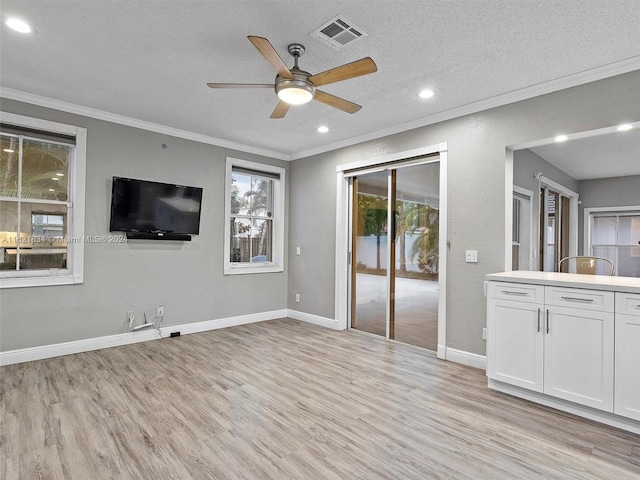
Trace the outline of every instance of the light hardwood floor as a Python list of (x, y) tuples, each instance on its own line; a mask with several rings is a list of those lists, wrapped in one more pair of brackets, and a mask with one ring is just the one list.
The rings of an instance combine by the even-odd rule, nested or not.
[(1, 368), (2, 467), (0, 478), (7, 479), (273, 479), (563, 479), (640, 479), (640, 436), (638, 436), (488, 390), (483, 371), (439, 360), (425, 350), (353, 332), (339, 332), (284, 319), (10, 366)]

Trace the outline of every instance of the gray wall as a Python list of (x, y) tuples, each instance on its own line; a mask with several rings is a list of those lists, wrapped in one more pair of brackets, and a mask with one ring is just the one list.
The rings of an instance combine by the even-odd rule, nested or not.
[(199, 186), (204, 187), (200, 235), (194, 236), (191, 242), (138, 241), (121, 244), (85, 244), (84, 283), (79, 285), (0, 289), (0, 350), (4, 351), (116, 334), (126, 331), (126, 311), (165, 305), (165, 326), (282, 309), (286, 309), (287, 279), (285, 258), (285, 273), (223, 276), (224, 195), (225, 155), (289, 168), (288, 163), (155, 133), (3, 99), (1, 110), (88, 128), (85, 236), (108, 235), (112, 175)]
[[(536, 193), (539, 187), (539, 182), (534, 176), (535, 173), (542, 172), (545, 177), (558, 183), (575, 192), (578, 192), (578, 181), (553, 165), (549, 163), (537, 154), (529, 150), (520, 150), (514, 151), (513, 172), (513, 184), (532, 191)], [(537, 209), (534, 204), (535, 211), (535, 215), (537, 215)]]
[[(448, 141), (449, 254), (447, 293), (447, 346), (483, 355), (486, 349), (480, 333), (485, 325), (485, 301), (482, 288), (484, 274), (504, 270), (504, 224), (505, 146), (557, 135), (605, 127), (640, 118), (640, 71), (628, 74), (333, 151), (287, 164), (282, 162), (3, 99), (2, 110), (88, 128), (86, 235), (101, 235), (108, 232), (109, 178), (118, 175), (204, 186), (201, 234), (190, 243), (142, 242), (127, 244), (88, 244), (85, 251), (85, 282), (81, 285), (0, 290), (0, 347), (3, 351), (102, 336), (124, 331), (126, 311), (161, 304), (166, 307), (165, 322), (170, 325), (287, 308), (334, 319), (336, 165)], [(289, 185), (289, 204), (288, 264), (285, 273), (226, 277), (222, 275), (224, 159), (226, 155), (288, 167)], [(479, 250), (479, 264), (464, 263), (465, 249)], [(301, 293), (301, 303), (295, 303), (294, 293)], [(301, 256), (295, 256), (295, 246), (301, 246)]]
[(584, 208), (622, 206), (640, 206), (640, 175), (633, 176), (605, 178), (579, 181), (578, 189), (581, 202), (579, 206), (579, 249), (582, 253), (584, 246)]
[[(485, 344), (481, 338), (486, 306), (482, 285), (485, 274), (504, 270), (504, 244), (505, 146), (554, 136), (560, 133), (570, 133), (606, 127), (625, 121), (640, 119), (640, 71), (623, 75), (429, 126), (390, 136), (293, 162), (291, 166), (290, 215), (290, 246), (307, 246), (299, 258), (290, 250), (288, 303), (290, 308), (330, 318), (334, 317), (334, 281), (336, 165), (447, 141), (449, 155), (448, 178), (449, 237), (450, 245), (447, 284), (447, 347), (485, 355)], [(478, 249), (478, 264), (467, 264), (464, 260), (465, 249)], [(294, 303), (295, 292), (301, 294), (301, 303)]]
[[(539, 181), (534, 176), (535, 173), (542, 172), (545, 177), (558, 183), (575, 192), (578, 190), (578, 181), (553, 165), (549, 163), (537, 154), (529, 150), (520, 150), (514, 151), (513, 158), (513, 185), (521, 187), (529, 190), (534, 193), (532, 200), (532, 216), (533, 238), (539, 238), (539, 223), (538, 223), (540, 207), (537, 194), (539, 187)], [(539, 270), (539, 261), (538, 254), (536, 251), (536, 256), (531, 266), (531, 270)]]

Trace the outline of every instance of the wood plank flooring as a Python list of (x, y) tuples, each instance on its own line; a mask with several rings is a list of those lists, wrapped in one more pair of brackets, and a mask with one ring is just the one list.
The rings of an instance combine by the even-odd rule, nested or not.
[(285, 319), (15, 365), (1, 368), (1, 478), (6, 479), (424, 479), (640, 479), (640, 436), (487, 390), (484, 371), (438, 360), (425, 350), (353, 332), (339, 332)]

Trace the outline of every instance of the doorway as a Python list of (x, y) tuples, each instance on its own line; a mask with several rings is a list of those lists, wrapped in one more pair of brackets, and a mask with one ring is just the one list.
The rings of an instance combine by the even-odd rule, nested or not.
[(432, 350), (437, 352), (440, 294), (440, 215), (440, 159), (423, 158), (418, 160), (392, 163), (374, 171), (366, 170), (353, 172), (350, 176), (351, 186), (351, 238), (350, 304), (349, 327), (358, 330)]

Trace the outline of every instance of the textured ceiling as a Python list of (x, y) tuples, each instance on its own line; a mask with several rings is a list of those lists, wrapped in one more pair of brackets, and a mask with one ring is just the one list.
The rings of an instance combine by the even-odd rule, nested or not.
[[(627, 70), (640, 69), (640, 3), (636, 0), (535, 0), (527, 1), (497, 0), (398, 0), (394, 2), (375, 0), (337, 1), (276, 0), (268, 1), (218, 0), (192, 1), (2, 0), (2, 25), (0, 57), (0, 79), (5, 97), (16, 98), (16, 91), (45, 97), (231, 142), (283, 158), (295, 158), (422, 122), (458, 108), (621, 62)], [(268, 119), (277, 102), (272, 90), (211, 90), (206, 82), (273, 83), (274, 72), (247, 39), (247, 34), (267, 37), (289, 66), (288, 43), (303, 42), (307, 50), (299, 65), (314, 74), (370, 55), (378, 65), (377, 73), (322, 87), (326, 91), (364, 106), (353, 116), (317, 102), (292, 108), (283, 120)], [(340, 13), (369, 35), (337, 51), (310, 36), (311, 32)], [(8, 30), (3, 21), (10, 15), (20, 16), (35, 26), (37, 33), (28, 37)], [(431, 87), (437, 96), (421, 101), (416, 95), (424, 87)], [(322, 135), (315, 131), (320, 124), (329, 126), (330, 132)]]

